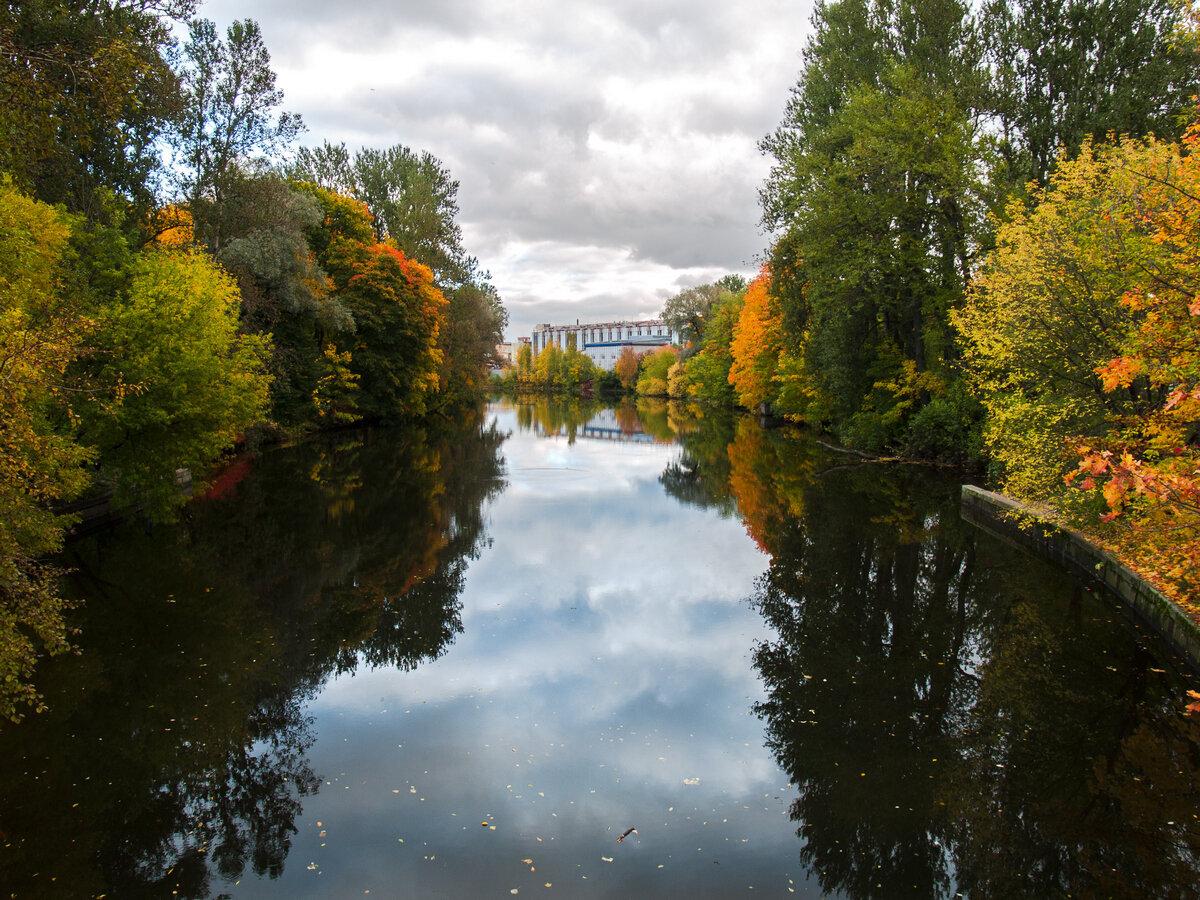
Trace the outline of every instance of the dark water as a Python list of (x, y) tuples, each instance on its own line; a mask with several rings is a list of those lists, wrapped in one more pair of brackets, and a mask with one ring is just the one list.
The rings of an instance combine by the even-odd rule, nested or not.
[(1181, 714), (1189, 682), (1148, 634), (1070, 580), (959, 521), (956, 478), (929, 470), (849, 464), (799, 434), (760, 430), (755, 423), (654, 405), (613, 409), (542, 404), (494, 407), (482, 416), (439, 431), (346, 433), (240, 461), (175, 527), (127, 527), (71, 546), (81, 609), (80, 654), (44, 665), (41, 685), (50, 710), (0, 732), (0, 896), (31, 897), (822, 897), (1195, 897), (1200, 895), (1200, 717)]

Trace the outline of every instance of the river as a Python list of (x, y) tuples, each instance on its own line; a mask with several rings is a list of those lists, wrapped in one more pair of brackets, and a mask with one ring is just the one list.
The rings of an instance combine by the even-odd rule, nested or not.
[(174, 525), (132, 523), (70, 544), (65, 559), (77, 597), (78, 653), (44, 662), (38, 679), (48, 710), (0, 731), (0, 893), (15, 897), (803, 897), (1200, 897), (1200, 716), (1182, 711), (1196, 682), (1154, 636), (1106, 599), (960, 520), (956, 473), (848, 460), (793, 429), (762, 430), (754, 420), (653, 403), (539, 402), (498, 404), (437, 429), (347, 431), (240, 458)]

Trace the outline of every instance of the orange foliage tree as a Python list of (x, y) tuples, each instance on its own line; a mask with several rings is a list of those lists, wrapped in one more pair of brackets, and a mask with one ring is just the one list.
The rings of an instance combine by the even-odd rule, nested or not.
[(620, 378), (623, 386), (627, 389), (631, 389), (635, 384), (638, 374), (640, 357), (631, 346), (625, 346), (614, 366), (614, 370)]
[(748, 287), (740, 313), (734, 326), (731, 347), (732, 363), (728, 378), (736, 393), (739, 405), (745, 408), (754, 408), (763, 403), (774, 402), (776, 391), (774, 380), (781, 350), (781, 315), (769, 292), (771, 282), (768, 269), (764, 266), (759, 275)]
[(343, 298), (356, 323), (350, 368), (360, 376), (360, 409), (369, 417), (386, 419), (424, 415), (430, 397), (438, 390), (442, 352), (437, 343), (446, 300), (434, 283), (432, 271), (389, 244), (377, 244), (367, 247), (361, 259), (354, 264)]
[(1140, 248), (1139, 265), (1130, 269), (1129, 282), (1120, 302), (1129, 312), (1133, 323), (1116, 356), (1094, 369), (1107, 393), (1122, 392), (1155, 399), (1146, 412), (1128, 416), (1106, 440), (1080, 442), (1080, 467), (1067, 478), (1084, 491), (1101, 491), (1107, 506), (1106, 521), (1121, 520), (1137, 538), (1138, 554), (1171, 583), (1192, 595), (1200, 584), (1200, 156), (1200, 121), (1186, 131), (1181, 146), (1154, 141), (1126, 146), (1114, 153), (1114, 189), (1122, 201), (1113, 209), (1110, 226), (1124, 230)]

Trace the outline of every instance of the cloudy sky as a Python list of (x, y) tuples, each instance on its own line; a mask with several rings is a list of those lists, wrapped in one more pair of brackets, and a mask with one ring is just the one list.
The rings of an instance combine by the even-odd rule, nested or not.
[(678, 290), (734, 272), (752, 274), (767, 242), (758, 223), (757, 191), (769, 168), (756, 143), (778, 123), (799, 70), (799, 52), (810, 30), (811, 0), (725, 0), (591, 0), (584, 2), (525, 0), (207, 0), (199, 12), (223, 28), (236, 18), (255, 18), (261, 25), (288, 109), (301, 114), (309, 128), (303, 143), (344, 142), (351, 148), (402, 144), (437, 155), (460, 182), (459, 202), (466, 247), (490, 271), (510, 313), (509, 338), (530, 333), (533, 323), (651, 317)]

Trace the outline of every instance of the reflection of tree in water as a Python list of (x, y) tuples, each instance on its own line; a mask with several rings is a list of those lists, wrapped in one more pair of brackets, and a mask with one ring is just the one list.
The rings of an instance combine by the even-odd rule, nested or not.
[(519, 429), (547, 436), (565, 435), (573, 444), (579, 432), (599, 411), (608, 407), (606, 403), (584, 398), (561, 396), (539, 396), (523, 398), (514, 404)]
[(0, 859), (0, 882), (21, 896), (209, 897), (213, 875), (234, 880), (248, 868), (270, 878), (282, 871), (304, 795), (320, 783), (306, 759), (312, 739), (303, 707), (330, 674), (365, 662), (408, 669), (445, 652), (461, 628), (459, 596), (466, 567), (486, 542), (482, 505), (502, 488), (501, 435), (475, 418), (434, 432), (349, 432), (261, 456), (246, 478), (219, 498), (192, 504), (180, 525), (145, 534), (136, 527), (75, 546), (72, 560), (86, 601), (79, 657), (47, 665), (43, 685), (52, 711), (0, 732), (0, 830), (8, 847)]
[(737, 504), (751, 534), (772, 557), (753, 600), (779, 637), (759, 646), (754, 657), (768, 694), (756, 709), (766, 722), (766, 741), (799, 790), (791, 811), (802, 841), (801, 856), (825, 890), (853, 897), (975, 896), (986, 897), (1114, 896), (1194, 897), (1200, 894), (1197, 857), (1200, 846), (1200, 722), (1178, 715), (1179, 683), (1128, 628), (1112, 622), (1109, 609), (1060, 577), (965, 526), (958, 517), (957, 484), (913, 473), (824, 459), (804, 442), (740, 426), (727, 444), (727, 460), (695, 434), (688, 437), (691, 490), (721, 472)]

